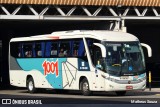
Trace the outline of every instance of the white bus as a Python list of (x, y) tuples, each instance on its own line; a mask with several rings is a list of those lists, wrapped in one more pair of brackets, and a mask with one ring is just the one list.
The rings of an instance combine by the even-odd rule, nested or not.
[(125, 95), (126, 91), (140, 90), (144, 90), (146, 87), (146, 81), (145, 62), (142, 48), (138, 38), (131, 34), (122, 32), (110, 31), (63, 31), (61, 32), (54, 32), (51, 34), (42, 35), (27, 37), (13, 38), (10, 40), (9, 55), (9, 64), (10, 84), (14, 86), (21, 87), (27, 87), (30, 93), (34, 93), (38, 88), (76, 90), (80, 90), (83, 95), (91, 95), (93, 91), (114, 91), (118, 95)]

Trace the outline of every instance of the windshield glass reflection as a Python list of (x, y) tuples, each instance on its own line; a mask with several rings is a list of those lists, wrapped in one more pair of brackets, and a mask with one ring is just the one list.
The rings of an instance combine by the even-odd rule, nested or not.
[(102, 60), (101, 59), (101, 63), (105, 71), (112, 75), (118, 75), (116, 76), (123, 75), (137, 75), (141, 74), (145, 72), (145, 65), (144, 58), (141, 46), (140, 47), (140, 43), (136, 42), (118, 43), (113, 42), (115, 43), (110, 42), (110, 43), (105, 42), (104, 44), (106, 48), (107, 52), (106, 54), (106, 58)]

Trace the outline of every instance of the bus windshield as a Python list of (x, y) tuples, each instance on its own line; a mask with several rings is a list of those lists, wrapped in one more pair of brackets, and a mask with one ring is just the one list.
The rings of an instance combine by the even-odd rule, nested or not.
[(119, 76), (124, 75), (130, 76), (128, 75), (137, 75), (141, 74), (145, 72), (145, 65), (143, 51), (139, 42), (127, 42), (123, 43), (109, 42), (104, 42), (104, 44), (106, 48), (106, 58), (104, 58), (103, 64), (105, 69), (104, 70), (111, 75), (115, 75)]

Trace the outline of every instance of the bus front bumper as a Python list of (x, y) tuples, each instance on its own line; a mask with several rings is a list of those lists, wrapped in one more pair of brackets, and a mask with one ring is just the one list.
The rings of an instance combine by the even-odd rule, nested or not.
[(145, 90), (146, 86), (146, 80), (141, 81), (143, 82), (133, 84), (131, 83), (126, 84), (122, 84), (110, 81), (106, 80), (105, 91), (125, 91), (140, 90)]

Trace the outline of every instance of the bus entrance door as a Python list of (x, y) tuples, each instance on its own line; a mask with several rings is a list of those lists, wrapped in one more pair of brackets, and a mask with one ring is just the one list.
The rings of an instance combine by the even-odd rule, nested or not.
[(94, 49), (95, 49), (94, 52), (94, 63), (96, 67), (95, 72), (95, 88), (97, 88), (97, 90), (103, 90), (105, 85), (104, 86), (105, 82), (104, 78), (100, 78), (101, 75), (104, 75), (104, 72), (102, 72), (104, 68), (103, 69), (102, 56), (101, 51), (99, 47), (95, 46)]

